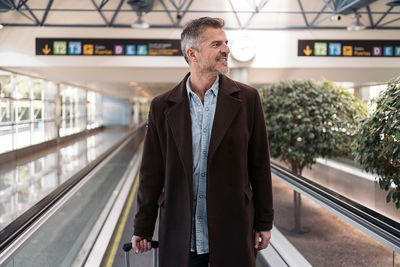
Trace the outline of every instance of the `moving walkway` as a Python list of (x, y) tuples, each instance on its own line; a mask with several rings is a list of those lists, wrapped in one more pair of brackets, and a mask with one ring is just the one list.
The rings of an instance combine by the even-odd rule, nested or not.
[[(0, 232), (0, 266), (123, 266), (125, 259), (121, 248), (123, 243), (129, 242), (132, 234), (132, 225), (136, 202), (135, 194), (138, 186), (138, 171), (146, 126), (142, 125), (72, 177)], [(400, 224), (344, 197), (339, 194), (303, 177), (298, 176), (274, 163), (272, 169), (273, 176), (297, 192), (309, 198), (380, 242), (393, 251), (393, 255), (400, 252)], [(257, 260), (257, 266), (311, 266), (311, 264), (287, 238), (274, 226), (270, 245), (266, 250), (260, 251)], [(130, 253), (131, 263), (137, 266), (150, 266), (152, 259), (151, 252), (140, 255)]]

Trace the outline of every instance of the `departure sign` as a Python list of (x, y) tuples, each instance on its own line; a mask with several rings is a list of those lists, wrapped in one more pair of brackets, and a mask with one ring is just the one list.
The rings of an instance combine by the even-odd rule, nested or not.
[(36, 38), (36, 55), (40, 55), (65, 56), (69, 55), (74, 56), (182, 56), (179, 39), (94, 39), (60, 38)]
[(311, 56), (334, 57), (400, 57), (400, 40), (298, 40), (298, 56)]

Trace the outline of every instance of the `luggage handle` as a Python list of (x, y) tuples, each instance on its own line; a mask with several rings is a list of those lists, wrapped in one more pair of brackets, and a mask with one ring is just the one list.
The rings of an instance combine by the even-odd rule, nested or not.
[[(128, 242), (130, 243), (125, 243), (123, 246), (123, 250), (126, 252), (130, 251), (132, 248), (132, 242)], [(154, 248), (158, 248), (159, 246), (159, 242), (154, 240), (147, 240), (151, 242), (151, 247)]]
[[(153, 266), (158, 266), (158, 253), (159, 241), (150, 240), (146, 240), (151, 242), (151, 247), (154, 248), (153, 253)], [(125, 243), (122, 248), (125, 252), (125, 266), (128, 267), (130, 266), (129, 259), (129, 252), (132, 248), (132, 242), (128, 242), (130, 243)]]

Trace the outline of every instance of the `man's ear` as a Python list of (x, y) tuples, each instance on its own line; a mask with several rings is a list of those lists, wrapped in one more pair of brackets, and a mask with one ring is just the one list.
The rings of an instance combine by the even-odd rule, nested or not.
[(194, 50), (196, 49), (191, 48), (187, 49), (186, 54), (187, 56), (191, 63), (192, 62), (197, 62), (197, 57), (196, 52), (198, 51)]

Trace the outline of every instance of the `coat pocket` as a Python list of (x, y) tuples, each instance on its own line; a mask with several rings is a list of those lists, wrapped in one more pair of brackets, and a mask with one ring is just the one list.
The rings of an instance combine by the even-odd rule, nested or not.
[(163, 207), (164, 205), (165, 199), (165, 195), (164, 190), (160, 195), (157, 202), (158, 206), (159, 207)]
[(251, 202), (253, 198), (253, 193), (251, 189), (247, 186), (246, 186), (244, 191), (245, 195), (245, 199), (246, 198), (248, 202)]

